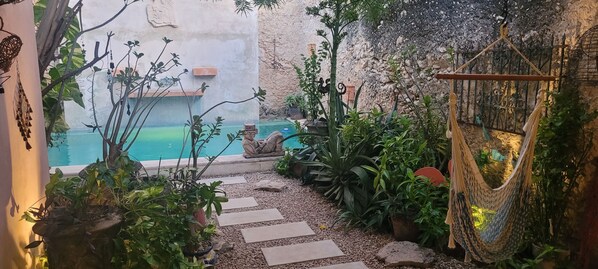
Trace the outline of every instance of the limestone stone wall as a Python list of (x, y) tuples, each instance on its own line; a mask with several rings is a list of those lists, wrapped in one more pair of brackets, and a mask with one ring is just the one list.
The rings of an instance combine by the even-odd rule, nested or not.
[[(503, 1), (486, 0), (432, 1), (410, 0), (396, 5), (389, 16), (376, 25), (363, 22), (353, 24), (339, 54), (339, 80), (347, 84), (358, 85), (365, 83), (359, 106), (366, 109), (379, 105), (386, 108), (390, 107), (397, 93), (396, 85), (389, 76), (389, 59), (396, 57), (408, 47), (415, 46), (418, 53), (416, 64), (423, 69), (431, 68), (437, 71), (452, 71), (448, 55), (450, 48), (471, 48), (484, 46), (497, 37), (499, 27), (503, 15)], [(280, 108), (285, 95), (297, 89), (297, 82), (291, 67), (293, 63), (300, 64), (298, 54), (305, 53), (307, 43), (320, 43), (314, 32), (319, 25), (316, 20), (305, 15), (305, 6), (317, 1), (287, 1), (276, 11), (260, 11), (260, 84), (272, 89), (265, 106), (269, 108)], [(554, 0), (538, 1), (517, 0), (509, 1), (508, 14), (509, 28), (511, 35), (527, 39), (535, 36), (567, 34), (570, 42), (590, 27), (598, 22), (598, 2), (594, 0)], [(426, 93), (441, 98), (447, 95), (446, 85), (431, 81), (429, 89)], [(413, 87), (412, 83), (407, 82), (407, 87)], [(278, 44), (275, 52), (273, 43)]]
[(298, 81), (295, 70), (293, 66), (302, 66), (301, 54), (308, 55), (308, 44), (319, 44), (322, 40), (316, 34), (316, 30), (322, 28), (320, 22), (305, 14), (305, 7), (316, 4), (318, 0), (295, 0), (291, 1), (284, 1), (277, 10), (259, 10), (259, 76), (260, 86), (267, 91), (267, 97), (261, 108), (261, 117), (284, 117), (284, 98), (291, 93), (299, 92)]

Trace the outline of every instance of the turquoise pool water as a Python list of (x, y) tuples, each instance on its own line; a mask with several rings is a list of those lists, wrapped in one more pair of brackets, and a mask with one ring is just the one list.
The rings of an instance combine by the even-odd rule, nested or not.
[[(132, 159), (140, 161), (166, 159), (178, 159), (181, 152), (185, 130), (183, 126), (169, 126), (167, 127), (144, 127), (129, 152), (129, 155)], [(69, 131), (58, 139), (56, 145), (48, 150), (50, 166), (84, 165), (94, 162), (102, 156), (101, 142), (101, 137), (97, 132), (93, 133), (87, 130), (82, 130), (78, 131)], [(256, 138), (261, 139), (267, 137), (272, 131), (280, 131), (286, 138), (296, 132), (293, 123), (286, 121), (280, 121), (278, 122), (262, 122), (258, 124), (259, 132)], [(217, 154), (228, 142), (226, 135), (228, 133), (233, 133), (243, 128), (242, 124), (222, 127), (222, 134), (218, 137), (210, 141), (206, 148), (201, 152), (201, 156), (211, 156)], [(242, 153), (241, 141), (236, 141), (221, 155), (233, 155)], [(295, 137), (284, 142), (284, 147), (295, 148), (301, 145)], [(183, 154), (183, 159), (189, 156), (188, 145)]]

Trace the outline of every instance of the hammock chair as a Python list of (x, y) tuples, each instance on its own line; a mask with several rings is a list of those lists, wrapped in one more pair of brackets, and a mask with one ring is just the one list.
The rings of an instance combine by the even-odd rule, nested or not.
[[(446, 222), (450, 227), (449, 248), (455, 248), (455, 240), (466, 250), (466, 261), (475, 260), (488, 263), (506, 259), (516, 253), (524, 236), (524, 232), (531, 193), (531, 179), (535, 140), (539, 120), (542, 114), (544, 90), (540, 90), (538, 100), (524, 127), (525, 137), (520, 150), (519, 157), (511, 175), (503, 185), (495, 189), (491, 188), (484, 180), (470, 150), (458, 125), (457, 116), (457, 97), (452, 87), (455, 80), (521, 81), (553, 81), (555, 77), (545, 75), (508, 40), (506, 25), (502, 25), (500, 29), (500, 38), (491, 44), (470, 60), (450, 74), (437, 74), (437, 79), (451, 79), (449, 130), (446, 135), (452, 139), (452, 159), (451, 184), (449, 200), (449, 207)], [(529, 65), (536, 75), (458, 73), (479, 57), (487, 52), (500, 42), (505, 42), (508, 47), (514, 51)], [(490, 218), (482, 228), (475, 228), (474, 206), (492, 214), (486, 217)]]

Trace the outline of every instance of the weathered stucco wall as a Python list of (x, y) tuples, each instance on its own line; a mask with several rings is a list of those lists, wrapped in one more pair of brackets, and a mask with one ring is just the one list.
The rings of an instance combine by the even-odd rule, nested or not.
[(322, 28), (320, 22), (305, 14), (305, 7), (316, 4), (318, 0), (295, 0), (282, 3), (279, 8), (271, 10), (259, 10), (259, 47), (260, 53), (259, 57), (260, 85), (268, 91), (266, 100), (262, 105), (261, 113), (262, 117), (282, 117), (284, 112), (284, 99), (287, 95), (300, 91), (294, 66), (302, 67), (301, 54), (308, 55), (308, 44), (321, 44), (321, 38), (316, 35), (316, 30)]
[[(0, 6), (0, 15), (4, 23), (3, 29), (19, 36), (23, 42), (20, 53), (13, 63), (10, 72), (1, 74), (3, 78), (8, 78), (2, 85), (5, 91), (0, 97), (0, 240), (2, 247), (0, 254), (0, 268), (11, 269), (34, 268), (33, 259), (37, 250), (28, 251), (23, 248), (35, 239), (31, 230), (32, 224), (21, 220), (21, 215), (38, 201), (43, 195), (44, 186), (48, 180), (48, 164), (45, 138), (40, 86), (38, 72), (37, 53), (33, 23), (32, 1), (24, 1), (15, 5), (11, 4)], [(16, 96), (18, 75), (17, 70), (20, 74), (20, 80), (32, 110), (31, 117), (31, 136), (28, 140), (32, 148), (27, 150), (15, 119), (17, 108)], [(1, 33), (0, 39), (6, 38), (6, 33)]]
[[(118, 61), (124, 54), (127, 48), (121, 44), (136, 39), (142, 45), (137, 51), (145, 53), (138, 66), (138, 71), (143, 72), (148, 70), (151, 61), (155, 59), (164, 43), (161, 38), (165, 37), (174, 40), (167, 49), (165, 59), (169, 59), (170, 52), (181, 56), (181, 67), (175, 68), (166, 75), (174, 76), (186, 68), (190, 72), (182, 76), (181, 81), (185, 91), (189, 92), (197, 90), (204, 81), (209, 85), (208, 91), (193, 104), (197, 112), (202, 112), (211, 106), (225, 100), (236, 101), (253, 96), (252, 88), (258, 88), (258, 82), (257, 13), (251, 11), (245, 15), (235, 13), (234, 1), (150, 0), (132, 4), (123, 14), (105, 27), (84, 35), (81, 39), (88, 50), (87, 58), (91, 60), (94, 43), (99, 40), (104, 47), (107, 31), (115, 34), (110, 45), (114, 61)], [(183, 124), (188, 118), (188, 114), (185, 99), (180, 97), (167, 97), (154, 109), (147, 125), (162, 125)], [(211, 112), (205, 117), (205, 121), (212, 121), (217, 116), (222, 116), (230, 123), (239, 123), (258, 120), (258, 103), (257, 101), (238, 105), (225, 105)], [(89, 28), (103, 21), (117, 11), (122, 6), (122, 1), (95, 1), (85, 1), (83, 9), (83, 28)], [(66, 110), (77, 112), (66, 113), (68, 124), (73, 128), (81, 127), (81, 122), (90, 122), (92, 114), (90, 104), (84, 110), (71, 102), (66, 104)], [(197, 77), (192, 74), (193, 67), (216, 67), (218, 71), (216, 76)], [(79, 80), (85, 100), (91, 99), (89, 72), (81, 75)], [(111, 60), (107, 58), (96, 66), (107, 69)], [(105, 89), (100, 87), (95, 94), (106, 94)], [(99, 109), (106, 111), (109, 107), (107, 103)], [(105, 84), (105, 77), (96, 76), (104, 80), (97, 83)], [(179, 91), (177, 86), (170, 91)]]

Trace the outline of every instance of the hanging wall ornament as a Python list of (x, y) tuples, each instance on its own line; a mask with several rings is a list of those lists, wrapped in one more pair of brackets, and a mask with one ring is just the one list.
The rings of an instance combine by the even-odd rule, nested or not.
[(0, 0), (0, 7), (1, 5), (10, 4), (14, 4), (24, 1), (22, 0)]
[[(3, 75), (9, 71), (15, 58), (16, 58), (20, 51), (22, 46), (22, 40), (18, 36), (3, 29), (4, 24), (2, 19), (0, 16), (0, 33), (9, 34), (0, 41), (0, 94), (4, 93), (4, 88), (2, 85), (9, 77)], [(7, 1), (0, 0), (0, 5)]]
[(8, 34), (8, 36), (4, 37), (0, 43), (0, 71), (8, 72), (14, 60), (20, 52), (22, 44), (22, 40), (16, 35), (3, 29), (4, 24), (2, 19), (0, 16), (0, 32)]
[(29, 142), (29, 138), (31, 137), (31, 130), (32, 112), (33, 112), (21, 82), (19, 73), (17, 70), (17, 92), (15, 95), (15, 118), (17, 122), (18, 127), (24, 142), (27, 150), (30, 150), (32, 147)]

